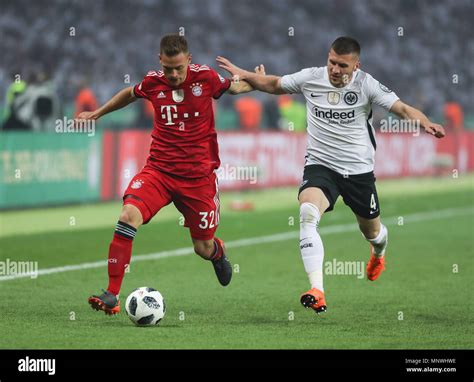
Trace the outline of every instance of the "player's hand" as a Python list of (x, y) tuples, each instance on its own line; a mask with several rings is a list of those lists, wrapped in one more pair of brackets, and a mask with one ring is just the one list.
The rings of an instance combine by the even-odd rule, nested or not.
[(260, 75), (266, 75), (265, 68), (263, 64), (261, 64), (255, 67), (255, 73), (259, 74)]
[(425, 125), (425, 132), (430, 134), (438, 138), (442, 138), (446, 135), (443, 126), (433, 123), (430, 122), (426, 127)]
[(74, 124), (76, 127), (79, 126), (83, 125), (85, 122), (85, 121), (89, 121), (93, 120), (94, 121), (98, 119), (98, 116), (96, 112), (95, 111), (93, 112), (81, 112), (74, 120)]
[(82, 112), (74, 119), (79, 120), (94, 120), (98, 119), (97, 115), (95, 111), (91, 112)]
[(221, 56), (217, 56), (216, 60), (221, 68), (229, 72), (233, 77), (235, 80), (235, 78), (240, 79), (245, 79), (245, 75), (247, 72), (243, 69), (234, 65), (231, 61)]

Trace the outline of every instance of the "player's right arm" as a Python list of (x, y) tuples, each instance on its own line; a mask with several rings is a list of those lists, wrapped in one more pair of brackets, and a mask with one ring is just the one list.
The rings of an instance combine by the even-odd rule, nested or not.
[(76, 119), (96, 120), (105, 115), (109, 113), (122, 108), (133, 102), (137, 99), (134, 93), (133, 87), (128, 87), (123, 89), (116, 94), (108, 101), (102, 106), (95, 111), (87, 112), (83, 112), (78, 115)]
[[(281, 86), (281, 77), (272, 75), (264, 75), (257, 73), (247, 71), (235, 65), (230, 61), (224, 57), (218, 56), (216, 60), (221, 68), (227, 71), (232, 75), (234, 80), (243, 80), (249, 83), (254, 89), (262, 91), (267, 93), (274, 94), (285, 94), (286, 92)], [(264, 72), (263, 64), (259, 68)]]

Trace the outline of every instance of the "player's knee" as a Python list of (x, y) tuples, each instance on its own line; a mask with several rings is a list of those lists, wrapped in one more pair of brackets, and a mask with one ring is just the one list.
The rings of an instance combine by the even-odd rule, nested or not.
[(128, 204), (123, 207), (123, 208), (120, 214), (119, 219), (119, 220), (132, 226), (136, 228), (138, 228), (143, 222), (143, 220), (140, 212), (137, 207)]
[(204, 241), (200, 240), (194, 242), (194, 250), (196, 254), (204, 258), (210, 258), (214, 252), (214, 244), (213, 240), (208, 240)]
[(322, 190), (318, 188), (311, 187), (304, 190), (300, 193), (298, 198), (300, 202), (300, 206), (306, 203), (312, 204), (318, 208), (320, 215), (326, 211), (330, 204), (326, 196)]
[(307, 202), (305, 202), (300, 205), (300, 223), (308, 223), (317, 224), (319, 221), (320, 217), (320, 213), (318, 208), (315, 204)]

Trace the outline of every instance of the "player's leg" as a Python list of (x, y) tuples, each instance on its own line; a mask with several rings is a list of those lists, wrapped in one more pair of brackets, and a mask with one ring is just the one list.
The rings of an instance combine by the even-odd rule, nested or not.
[(316, 307), (315, 311), (318, 313), (326, 310), (326, 305), (324, 296), (323, 275), (324, 245), (318, 231), (318, 226), (322, 215), (329, 205), (329, 202), (321, 189), (315, 187), (311, 187), (302, 191), (299, 197), (300, 207), (300, 251), (305, 270), (307, 274), (311, 287), (311, 289), (303, 294), (300, 299), (304, 307)]
[(173, 200), (175, 205), (185, 218), (185, 226), (189, 228), (194, 247), (195, 253), (204, 259), (211, 261), (218, 280), (223, 287), (230, 283), (232, 276), (232, 267), (228, 259), (224, 243), (221, 239), (214, 236), (219, 223), (220, 211), (219, 195), (216, 176), (213, 172), (212, 174), (207, 177), (200, 180), (187, 180), (184, 185), (182, 182), (177, 182), (176, 187), (177, 196)]
[(340, 183), (341, 191), (344, 201), (353, 211), (357, 219), (361, 231), (363, 235), (370, 244), (370, 259), (366, 269), (368, 279), (372, 281), (376, 280), (385, 268), (385, 261), (384, 256), (388, 241), (388, 229), (381, 223), (379, 203), (375, 182), (375, 178), (372, 172), (364, 174), (352, 175), (347, 178), (342, 179)]
[(200, 256), (204, 259), (207, 260), (211, 260), (211, 259), (215, 253), (216, 249), (216, 247), (214, 239), (208, 240), (200, 240), (192, 238), (195, 253)]
[(89, 302), (92, 307), (97, 310), (103, 310), (107, 314), (117, 314), (120, 310), (119, 294), (123, 279), (131, 260), (133, 240), (139, 227), (143, 224), (148, 223), (155, 214), (164, 206), (170, 203), (171, 197), (168, 193), (162, 181), (158, 172), (142, 171), (133, 178), (124, 194), (124, 204), (109, 248), (108, 261), (108, 269), (109, 283), (107, 288), (102, 295), (89, 297)]
[(118, 223), (117, 223), (113, 238), (109, 248), (108, 265), (109, 284), (107, 290), (114, 295), (118, 295), (120, 291), (125, 272), (130, 263), (132, 252), (132, 244), (138, 229), (143, 223), (143, 215), (139, 208), (128, 200), (132, 196), (127, 196), (124, 201), (124, 205), (120, 214)]
[(333, 209), (334, 203), (338, 196), (337, 189), (332, 179), (333, 174), (323, 166), (307, 166), (304, 171), (303, 182), (299, 195), (300, 211), (300, 250), (303, 263), (311, 286), (310, 290), (302, 294), (300, 298), (301, 302), (305, 307), (314, 309), (318, 313), (325, 311), (327, 307), (324, 294), (323, 279), (323, 271), (324, 249), (323, 243), (318, 231), (319, 223), (324, 212), (329, 211)]
[(230, 283), (232, 276), (232, 268), (227, 256), (224, 242), (220, 239), (214, 236), (213, 239), (203, 240), (192, 238), (195, 253), (204, 259), (212, 262), (218, 280), (223, 287)]
[(388, 243), (388, 229), (381, 222), (380, 216), (373, 219), (369, 219), (356, 215), (356, 217), (361, 231), (363, 235), (370, 244), (370, 258), (366, 268), (367, 276), (369, 280), (374, 281), (379, 277), (381, 273), (385, 268), (385, 253)]
[(323, 243), (318, 231), (319, 222), (324, 212), (329, 206), (329, 201), (320, 188), (312, 187), (304, 189), (299, 196), (300, 208), (300, 250), (305, 269), (312, 287), (324, 291), (323, 284), (323, 275), (322, 271), (323, 267), (324, 251)]
[(374, 255), (378, 257), (383, 257), (388, 243), (388, 229), (381, 222), (380, 216), (373, 219), (367, 219), (363, 217), (356, 214), (356, 216), (359, 226), (361, 232), (368, 242), (372, 243)]
[(137, 206), (130, 204), (125, 204), (122, 209), (115, 230), (112, 241), (109, 246), (108, 261), (108, 269), (109, 283), (107, 288), (101, 295), (89, 297), (89, 304), (96, 310), (102, 310), (107, 314), (115, 314), (120, 311), (119, 294), (125, 272), (130, 263), (132, 251), (132, 244), (138, 228), (143, 222), (142, 214)]

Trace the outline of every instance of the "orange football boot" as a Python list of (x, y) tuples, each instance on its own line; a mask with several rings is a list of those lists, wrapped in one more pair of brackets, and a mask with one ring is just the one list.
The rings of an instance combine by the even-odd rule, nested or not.
[(372, 244), (371, 246), (371, 256), (366, 268), (367, 278), (371, 281), (375, 281), (380, 275), (385, 268), (385, 257), (376, 257), (374, 254)]
[(306, 308), (311, 308), (318, 314), (324, 312), (326, 312), (327, 308), (324, 295), (325, 293), (316, 288), (313, 288), (306, 292), (301, 295), (300, 300), (301, 304)]

